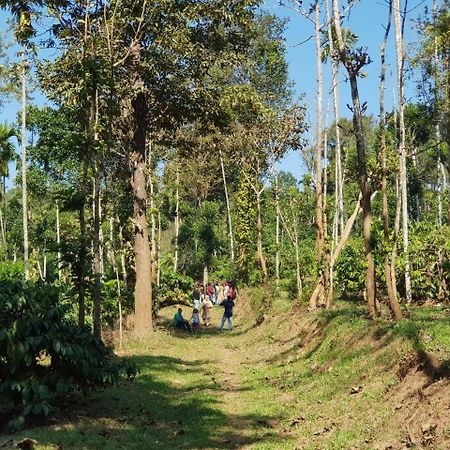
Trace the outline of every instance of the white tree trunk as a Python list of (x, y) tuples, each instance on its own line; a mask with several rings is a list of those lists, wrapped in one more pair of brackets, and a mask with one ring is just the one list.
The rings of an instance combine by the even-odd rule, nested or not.
[(161, 213), (159, 209), (158, 210), (158, 231), (157, 252), (157, 271), (156, 282), (158, 287), (160, 287), (160, 278), (161, 272), (160, 265), (159, 260), (160, 262), (161, 242), (161, 234), (162, 230), (161, 217)]
[(326, 14), (328, 26), (328, 37), (330, 49), (330, 54), (332, 74), (332, 86), (333, 100), (334, 118), (335, 140), (335, 219), (333, 227), (333, 237), (335, 243), (337, 241), (344, 228), (343, 186), (342, 157), (339, 122), (340, 118), (339, 109), (339, 64), (335, 57), (334, 41), (332, 31), (330, 9), (329, 0), (326, 1)]
[(173, 271), (177, 273), (178, 265), (178, 249), (179, 227), (179, 170), (177, 166), (176, 179), (176, 198), (175, 221), (175, 246), (174, 250)]
[(224, 166), (223, 158), (221, 152), (219, 152), (223, 180), (224, 186), (224, 190), (226, 202), (228, 222), (228, 226), (229, 230), (228, 232), (230, 241), (230, 253), (231, 259), (233, 262), (235, 258), (234, 249), (234, 242), (232, 222), (231, 211), (228, 192), (226, 177)]
[(60, 203), (56, 202), (56, 218), (57, 248), (58, 249), (57, 256), (58, 277), (60, 281), (62, 277), (61, 258), (61, 251), (60, 224), (60, 219), (59, 204)]
[[(318, 0), (315, 5), (315, 19), (314, 21), (315, 27), (316, 61), (317, 75), (317, 100), (316, 133), (316, 212), (316, 243), (318, 274), (318, 278), (323, 280), (323, 270), (322, 266), (323, 258), (324, 234), (323, 219), (323, 207), (322, 166), (322, 89), (322, 61), (321, 38), (320, 15), (320, 3)], [(312, 296), (309, 303), (311, 309), (317, 308), (317, 300), (321, 301), (323, 299)]]
[(406, 300), (409, 304), (412, 300), (411, 291), (410, 267), (408, 247), (409, 243), (408, 228), (408, 211), (407, 188), (406, 155), (406, 136), (404, 118), (404, 94), (403, 90), (404, 86), (403, 73), (404, 60), (403, 39), (401, 20), (400, 0), (393, 0), (396, 48), (397, 70), (398, 93), (399, 101), (399, 117), (400, 139), (399, 145), (400, 161), (400, 186), (402, 202), (402, 219), (403, 249), (405, 261), (405, 288)]
[(29, 253), (28, 230), (28, 217), (27, 194), (27, 172), (26, 161), (27, 163), (26, 154), (27, 149), (26, 146), (26, 66), (26, 57), (25, 50), (23, 50), (22, 55), (21, 81), (22, 83), (22, 109), (21, 114), (22, 118), (21, 133), (21, 147), (22, 153), (21, 158), (22, 168), (21, 166), (22, 184), (22, 201), (23, 223), (23, 234), (24, 256), (24, 272), (26, 281), (30, 279), (29, 262)]
[(279, 195), (279, 191), (278, 174), (275, 179), (275, 191), (276, 213), (276, 243), (275, 241), (276, 249), (275, 267), (276, 285), (277, 289), (279, 288), (280, 276), (280, 212)]

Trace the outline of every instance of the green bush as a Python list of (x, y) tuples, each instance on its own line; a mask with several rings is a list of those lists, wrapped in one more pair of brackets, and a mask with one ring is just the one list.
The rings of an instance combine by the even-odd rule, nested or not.
[[(112, 326), (118, 319), (119, 315), (117, 285), (117, 280), (115, 279), (104, 281), (102, 288), (102, 324)], [(133, 291), (125, 288), (123, 281), (120, 281), (121, 300), (122, 312), (123, 316), (126, 316), (130, 314), (134, 311), (134, 295)]]
[(160, 286), (153, 285), (153, 296), (154, 300), (153, 304), (154, 308), (154, 314), (162, 306), (173, 304), (181, 301), (183, 303), (189, 302), (194, 285), (194, 280), (188, 276), (168, 270), (162, 270), (160, 277)]
[(361, 237), (356, 237), (349, 240), (343, 250), (335, 266), (335, 270), (334, 277), (336, 285), (341, 292), (345, 295), (358, 295), (365, 289), (366, 263), (364, 253), (363, 241)]
[(132, 378), (136, 373), (136, 367), (127, 361), (119, 361), (114, 358), (112, 352), (99, 340), (93, 336), (89, 328), (81, 328), (71, 323), (66, 317), (66, 313), (70, 306), (61, 296), (57, 286), (43, 283), (26, 282), (15, 276), (11, 276), (2, 268), (0, 272), (0, 291), (2, 295), (0, 305), (0, 405), (11, 410), (12, 418), (7, 425), (13, 429), (21, 428), (28, 416), (47, 415), (52, 411), (52, 405), (57, 399), (76, 392), (85, 392), (117, 382), (122, 374)]

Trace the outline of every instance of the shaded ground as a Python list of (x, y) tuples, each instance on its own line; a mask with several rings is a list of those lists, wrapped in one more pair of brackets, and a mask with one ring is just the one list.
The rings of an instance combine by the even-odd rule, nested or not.
[[(166, 330), (176, 307), (165, 308), (158, 322), (158, 331), (149, 343), (130, 343), (121, 353), (136, 360), (141, 371), (136, 380), (102, 392), (87, 400), (78, 398), (66, 403), (48, 425), (29, 429), (13, 437), (17, 439), (28, 436), (38, 440), (40, 449), (232, 449), (399, 449), (411, 448), (450, 449), (450, 383), (447, 370), (450, 357), (450, 314), (444, 309), (420, 310), (408, 320), (395, 326), (387, 321), (370, 322), (365, 317), (365, 311), (352, 304), (341, 304), (338, 310), (312, 315), (280, 303), (273, 315), (258, 327), (248, 317), (248, 305), (240, 303), (236, 316), (236, 327), (231, 333), (218, 331), (214, 326), (194, 335)], [(213, 324), (219, 324), (222, 308), (215, 308)]]

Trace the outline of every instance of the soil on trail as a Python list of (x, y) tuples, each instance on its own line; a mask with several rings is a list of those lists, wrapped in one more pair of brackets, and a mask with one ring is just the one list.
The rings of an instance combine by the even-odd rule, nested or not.
[[(205, 379), (219, 389), (218, 400), (218, 406), (223, 414), (224, 421), (217, 428), (221, 434), (216, 448), (234, 448), (244, 449), (249, 448), (258, 441), (263, 441), (267, 433), (267, 425), (271, 419), (252, 408), (252, 399), (255, 394), (243, 378), (241, 374), (249, 359), (247, 346), (243, 336), (251, 324), (236, 320), (232, 331), (228, 332), (226, 323), (224, 331), (220, 332), (219, 325), (224, 309), (218, 305), (213, 308), (213, 318), (211, 327), (202, 327), (195, 333), (191, 334), (181, 331), (174, 331), (168, 326), (177, 308), (178, 306), (161, 309), (156, 325), (159, 329), (164, 331), (171, 336), (166, 341), (166, 345), (158, 345), (156, 356), (169, 355), (173, 357), (183, 359), (189, 365), (196, 365), (196, 360), (208, 361), (203, 367), (202, 375)], [(185, 318), (189, 316), (188, 309), (183, 306)], [(178, 340), (183, 345), (173, 345), (173, 340)]]

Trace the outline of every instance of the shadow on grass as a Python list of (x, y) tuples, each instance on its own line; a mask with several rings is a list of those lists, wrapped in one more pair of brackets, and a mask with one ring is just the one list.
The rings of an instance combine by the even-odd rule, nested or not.
[(219, 385), (210, 374), (205, 360), (190, 361), (164, 356), (137, 356), (132, 358), (142, 371), (133, 382), (126, 382), (97, 394), (89, 399), (77, 397), (65, 403), (51, 420), (51, 426), (32, 428), (13, 437), (17, 439), (23, 436), (32, 437), (40, 443), (66, 449), (171, 449), (196, 449), (209, 448), (220, 449), (239, 448), (269, 439), (274, 443), (281, 440), (265, 424), (276, 418), (256, 412), (246, 415), (223, 411), (221, 403), (224, 391), (239, 391), (247, 388)]

